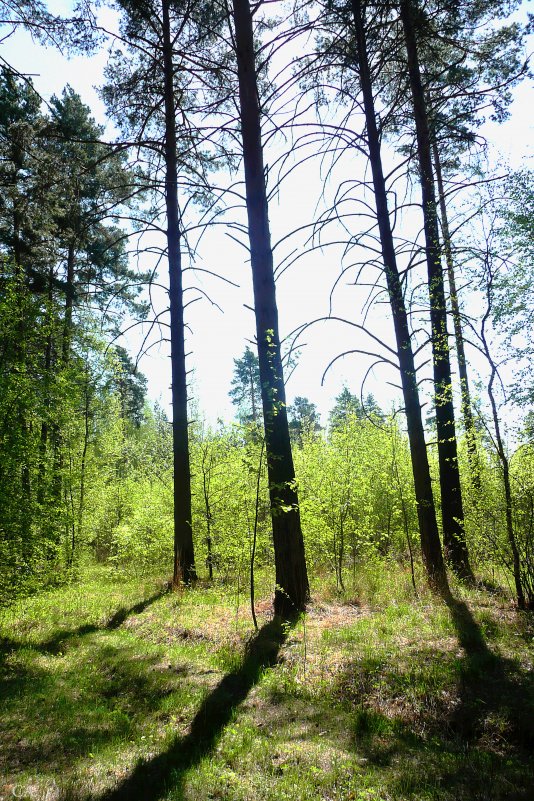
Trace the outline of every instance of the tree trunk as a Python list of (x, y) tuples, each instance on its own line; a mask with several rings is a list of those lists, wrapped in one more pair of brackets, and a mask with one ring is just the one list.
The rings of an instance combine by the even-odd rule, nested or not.
[(254, 381), (253, 368), (251, 363), (249, 366), (249, 378), (251, 398), (252, 415), (253, 421), (254, 426), (257, 426), (258, 421), (257, 416), (256, 401)]
[(181, 239), (177, 179), (177, 154), (175, 120), (172, 49), (169, 10), (169, 0), (162, 0), (164, 98), (165, 104), (165, 159), (166, 173), (165, 188), (167, 223), (167, 237), (170, 289), (170, 322), (172, 389), (172, 414), (174, 481), (174, 561), (173, 581), (176, 586), (182, 582), (187, 584), (196, 579), (192, 530), (191, 491), (187, 404), (187, 387), (181, 254)]
[(496, 450), (502, 469), (505, 498), (505, 504), (506, 532), (512, 555), (513, 574), (518, 608), (525, 609), (526, 603), (521, 574), (521, 560), (514, 529), (513, 520), (513, 502), (511, 488), (509, 462), (502, 437), (497, 404), (493, 390), (494, 383), (497, 376), (497, 367), (491, 354), (485, 331), (485, 326), (491, 310), (491, 276), (486, 290), (488, 304), (486, 312), (483, 318), (480, 336), (486, 358), (491, 370), (487, 389), (491, 407), (494, 426)]
[[(13, 144), (11, 157), (15, 167), (13, 185), (15, 189), (13, 204), (13, 255), (16, 275), (24, 287), (26, 278), (25, 267), (23, 263), (23, 250), (21, 236), (21, 232), (23, 212), (21, 208), (20, 197), (18, 191), (18, 185), (23, 167), (20, 149)], [(22, 495), (25, 500), (25, 508), (22, 512), (23, 528), (30, 529), (32, 501), (32, 491), (28, 447), (28, 425), (23, 402), (19, 399), (19, 422), (22, 434), (21, 485)], [(24, 345), (25, 341), (25, 322), (22, 314), (19, 319), (18, 332), (18, 342), (16, 346), (16, 354), (22, 365), (25, 359)]]
[(461, 395), (461, 405), (467, 443), (467, 451), (472, 485), (477, 500), (481, 490), (480, 466), (478, 458), (476, 430), (474, 423), (468, 377), (461, 317), (455, 276), (455, 272), (450, 233), (445, 197), (441, 164), (437, 143), (433, 141), (433, 152), (440, 206), (443, 246), (449, 282), (451, 307), (457, 356)]
[(74, 283), (75, 275), (75, 259), (76, 255), (74, 243), (70, 242), (68, 247), (67, 260), (66, 292), (65, 301), (65, 315), (63, 329), (62, 352), (63, 367), (68, 365), (70, 358), (70, 351), (72, 340), (73, 310), (75, 295), (75, 287)]
[(213, 467), (213, 459), (210, 458), (209, 468), (206, 470), (206, 464), (207, 450), (205, 450), (203, 456), (202, 464), (203, 478), (203, 490), (205, 507), (206, 525), (207, 531), (206, 535), (207, 555), (206, 563), (208, 567), (210, 581), (213, 581), (213, 558), (212, 549), (211, 526), (212, 518), (210, 502), (210, 490), (211, 478), (208, 478), (209, 473)]
[(513, 505), (510, 478), (509, 462), (502, 438), (499, 417), (493, 389), (493, 385), (496, 375), (496, 368), (490, 355), (485, 338), (483, 342), (486, 354), (491, 366), (491, 374), (488, 389), (494, 425), (497, 452), (502, 468), (506, 507), (505, 511), (507, 536), (512, 554), (513, 572), (518, 608), (526, 609), (526, 602), (521, 577), (521, 562), (514, 531), (512, 511)]
[(430, 586), (441, 592), (448, 592), (448, 587), (438, 531), (417, 381), (412, 345), (403, 293), (399, 275), (388, 207), (386, 185), (383, 172), (379, 134), (377, 128), (372, 85), (367, 53), (367, 47), (360, 0), (351, 0), (357, 42), (360, 79), (364, 102), (370, 163), (372, 172), (382, 253), (394, 325), (407, 424), (418, 516), (422, 554)]
[(285, 392), (280, 346), (274, 275), (261, 137), (260, 114), (253, 36), (252, 16), (248, 0), (233, 0), (233, 14), (235, 29), (239, 87), (241, 132), (242, 136), (248, 222), (256, 322), (256, 329), (265, 435), (276, 574), (275, 613), (285, 617), (304, 609), (309, 596), (309, 588), (286, 409)]
[[(77, 536), (79, 542), (83, 542), (83, 529), (85, 505), (85, 490), (87, 454), (89, 442), (89, 425), (90, 403), (90, 378), (87, 370), (85, 379), (84, 396), (84, 434), (80, 468), (79, 500), (77, 518)], [(74, 560), (74, 553), (75, 541), (73, 537), (71, 560)]]
[[(73, 310), (75, 294), (75, 268), (76, 252), (74, 242), (71, 241), (68, 246), (64, 317), (61, 350), (61, 365), (64, 370), (69, 366), (71, 352), (73, 321)], [(60, 424), (56, 420), (52, 427), (53, 468), (52, 491), (52, 496), (57, 505), (61, 502), (63, 477), (63, 451), (64, 439)]]
[(421, 189), (429, 292), (435, 405), (438, 448), (444, 550), (447, 561), (458, 575), (465, 580), (473, 581), (465, 537), (462, 495), (460, 482), (451, 377), (450, 355), (447, 328), (447, 314), (442, 265), (431, 153), (431, 144), (426, 105), (420, 69), (415, 31), (413, 4), (408, 0), (400, 0), (400, 14), (403, 26), (416, 132)]
[(39, 449), (38, 483), (37, 492), (37, 501), (39, 505), (43, 504), (45, 497), (46, 465), (46, 458), (48, 443), (51, 406), (50, 387), (52, 375), (53, 337), (52, 333), (53, 315), (52, 309), (53, 303), (53, 266), (49, 268), (48, 302), (49, 306), (48, 311), (48, 317), (50, 329), (47, 335), (45, 352), (43, 385), (45, 402), (44, 403), (44, 413), (41, 427)]

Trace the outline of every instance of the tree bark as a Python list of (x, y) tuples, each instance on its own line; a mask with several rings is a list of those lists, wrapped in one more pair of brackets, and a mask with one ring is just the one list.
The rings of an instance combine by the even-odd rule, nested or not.
[(174, 502), (174, 559), (173, 584), (192, 583), (196, 578), (192, 530), (191, 488), (189, 449), (184, 319), (181, 255), (181, 238), (177, 178), (178, 173), (174, 97), (173, 64), (169, 9), (169, 0), (162, 0), (163, 56), (164, 97), (165, 109), (165, 137), (164, 152), (166, 173), (165, 190), (167, 221), (167, 238), (169, 271), (170, 323), (172, 390), (172, 419), (174, 476), (173, 480)]
[(255, 392), (253, 369), (252, 365), (249, 365), (249, 378), (251, 398), (252, 415), (253, 423), (256, 426), (258, 422), (257, 415), (256, 401)]
[(368, 143), (382, 253), (395, 332), (407, 424), (416, 499), (422, 554), (430, 586), (441, 592), (449, 591), (437, 525), (430, 473), (412, 345), (403, 293), (397, 263), (388, 207), (386, 186), (382, 165), (380, 139), (377, 126), (372, 83), (367, 53), (367, 46), (360, 0), (351, 0), (357, 44), (360, 79), (364, 103)]
[(424, 225), (425, 245), (428, 279), (433, 360), (434, 393), (437, 431), (443, 534), (445, 557), (455, 572), (462, 578), (469, 581), (473, 580), (465, 537), (462, 497), (458, 460), (447, 323), (447, 312), (444, 285), (431, 153), (431, 140), (425, 99), (418, 56), (413, 5), (410, 0), (400, 0), (400, 13), (404, 34), (416, 132)]
[(467, 443), (467, 451), (471, 477), (471, 482), (477, 499), (481, 490), (481, 484), (480, 467), (477, 449), (477, 441), (468, 376), (461, 317), (455, 274), (455, 270), (444, 190), (441, 162), (436, 141), (433, 141), (433, 153), (440, 207), (443, 247), (449, 282), (450, 292), (450, 300), (457, 356), (461, 395), (461, 405)]
[[(11, 157), (15, 167), (13, 179), (14, 192), (13, 209), (13, 254), (16, 276), (21, 280), (21, 284), (25, 284), (26, 274), (26, 268), (23, 264), (23, 251), (21, 235), (22, 219), (23, 215), (18, 190), (18, 184), (23, 167), (21, 148), (13, 144)], [(19, 420), (22, 433), (22, 439), (23, 443), (21, 467), (21, 484), (22, 494), (26, 502), (26, 506), (21, 518), (26, 521), (24, 525), (29, 531), (30, 525), (32, 502), (32, 491), (28, 449), (28, 426), (23, 404), (19, 399)], [(25, 323), (22, 315), (19, 319), (18, 332), (19, 342), (16, 346), (16, 353), (22, 364), (24, 361)]]
[[(87, 453), (89, 444), (89, 425), (90, 403), (90, 378), (87, 370), (85, 377), (84, 394), (84, 431), (83, 444), (80, 467), (80, 475), (79, 498), (77, 517), (77, 536), (79, 542), (83, 542), (83, 529), (85, 505), (85, 492), (86, 470)], [(74, 558), (75, 539), (73, 534), (71, 558), (71, 564)]]
[[(61, 368), (66, 369), (70, 362), (73, 326), (73, 310), (75, 295), (75, 270), (76, 254), (75, 245), (72, 240), (68, 245), (64, 316), (61, 349)], [(63, 479), (63, 451), (64, 439), (60, 424), (57, 420), (53, 423), (52, 430), (53, 467), (52, 490), (52, 496), (57, 504), (61, 503)]]
[(286, 617), (304, 609), (309, 596), (309, 588), (286, 409), (285, 390), (281, 356), (272, 251), (271, 245), (261, 137), (260, 114), (253, 36), (252, 16), (248, 0), (233, 0), (233, 7), (239, 87), (241, 133), (242, 137), (248, 223), (255, 308), (257, 341), (265, 435), (276, 574), (275, 614)]
[(48, 277), (49, 281), (48, 288), (48, 317), (50, 329), (47, 335), (45, 352), (43, 385), (45, 402), (44, 403), (44, 413), (41, 428), (39, 450), (38, 482), (37, 493), (37, 503), (42, 506), (45, 496), (46, 466), (46, 456), (48, 444), (49, 428), (51, 406), (50, 387), (52, 372), (53, 339), (52, 330), (53, 314), (52, 310), (53, 298), (53, 266), (50, 266)]
[(73, 309), (75, 294), (75, 264), (76, 254), (74, 242), (70, 242), (68, 247), (67, 260), (66, 292), (65, 299), (65, 313), (63, 329), (62, 352), (62, 356), (63, 366), (66, 367), (70, 359), (70, 351), (72, 339)]

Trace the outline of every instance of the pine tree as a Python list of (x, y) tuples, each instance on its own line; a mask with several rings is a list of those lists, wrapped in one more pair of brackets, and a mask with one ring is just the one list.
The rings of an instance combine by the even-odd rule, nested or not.
[(146, 3), (125, 0), (122, 4), (121, 36), (128, 52), (115, 55), (107, 70), (108, 83), (103, 92), (105, 100), (128, 140), (133, 142), (143, 156), (145, 169), (156, 203), (164, 197), (164, 208), (157, 211), (165, 227), (169, 273), (169, 291), (173, 446), (174, 464), (174, 584), (188, 583), (196, 579), (192, 525), (190, 455), (189, 450), (187, 376), (185, 343), (183, 271), (182, 254), (184, 230), (179, 194), (181, 184), (186, 183), (185, 196), (203, 202), (208, 188), (202, 176), (205, 167), (202, 149), (190, 117), (196, 100), (202, 93), (201, 84), (194, 84), (194, 72), (190, 69), (189, 54), (195, 52), (201, 61), (204, 44), (199, 18), (208, 23), (211, 9), (201, 4), (193, 10), (164, 0)]
[(247, 346), (243, 355), (240, 359), (234, 359), (234, 376), (231, 383), (232, 388), (229, 393), (231, 400), (238, 412), (238, 419), (244, 425), (252, 423), (255, 427), (259, 424), (261, 409), (261, 389), (258, 356)]
[(405, 38), (408, 71), (417, 141), (417, 153), (421, 188), (430, 311), (436, 425), (438, 441), (443, 535), (445, 554), (457, 573), (466, 580), (473, 580), (465, 536), (463, 507), (458, 458), (447, 320), (447, 309), (441, 258), (441, 251), (434, 177), (431, 150), (432, 143), (419, 59), (415, 17), (417, 10), (411, 0), (401, 0), (400, 12)]
[(276, 572), (275, 612), (283, 617), (304, 609), (309, 593), (307, 573), (287, 415), (274, 276), (273, 252), (271, 246), (265, 173), (261, 131), (261, 109), (252, 12), (248, 0), (233, 0), (232, 7), (239, 89), (239, 109), (245, 178), (246, 200), (256, 322), (256, 335), (261, 386)]
[(360, 419), (364, 416), (363, 408), (360, 399), (345, 386), (340, 393), (335, 399), (335, 403), (329, 415), (329, 426), (331, 430), (341, 429), (347, 421), (349, 417), (353, 416)]
[(296, 396), (292, 404), (288, 407), (289, 427), (293, 439), (297, 444), (302, 445), (304, 436), (316, 433), (321, 430), (320, 418), (316, 404), (312, 402), (306, 397)]
[(21, 560), (20, 580), (31, 582), (34, 571), (56, 568), (59, 576), (68, 531), (70, 556), (72, 562), (75, 524), (72, 508), (77, 491), (72, 469), (80, 449), (86, 454), (87, 440), (77, 423), (80, 408), (88, 419), (86, 404), (95, 377), (84, 365), (82, 344), (100, 306), (100, 327), (110, 325), (104, 310), (113, 309), (116, 318), (124, 306), (136, 309), (137, 279), (126, 267), (122, 232), (107, 219), (121, 211), (129, 196), (129, 173), (122, 160), (96, 141), (99, 132), (87, 109), (70, 89), (65, 91), (63, 101), (53, 98), (49, 115), (40, 112), (41, 101), (29, 82), (15, 79), (6, 69), (0, 79), (0, 118), (2, 161), (0, 169), (0, 251), (2, 255), (0, 298), (5, 338), (1, 371), (2, 399), (7, 403), (0, 433), (2, 464), (14, 475), (14, 490), (4, 495), (0, 519), (13, 544), (10, 558)]
[(377, 218), (385, 275), (393, 319), (410, 446), (411, 458), (418, 512), (420, 537), (423, 557), (431, 585), (442, 592), (447, 592), (447, 582), (439, 538), (421, 411), (414, 356), (405, 302), (398, 268), (389, 210), (387, 193), (382, 162), (380, 137), (378, 129), (374, 98), (374, 90), (362, 6), (358, 0), (352, 0), (352, 18), (355, 34), (357, 59), (366, 123), (366, 136), (374, 188)]

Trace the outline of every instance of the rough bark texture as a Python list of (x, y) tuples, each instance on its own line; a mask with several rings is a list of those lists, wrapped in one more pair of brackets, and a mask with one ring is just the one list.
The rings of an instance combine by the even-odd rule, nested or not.
[(421, 412), (412, 345), (404, 299), (398, 269), (388, 207), (386, 186), (383, 172), (379, 134), (377, 127), (372, 84), (368, 60), (366, 39), (360, 0), (351, 0), (357, 44), (360, 79), (364, 103), (369, 151), (382, 253), (395, 331), (406, 416), (417, 506), (422, 553), (430, 585), (440, 591), (447, 591), (447, 581), (439, 537)]
[(415, 121), (424, 224), (425, 246), (429, 289), (434, 388), (440, 483), (444, 550), (447, 561), (459, 576), (472, 581), (472, 576), (465, 537), (462, 497), (458, 462), (451, 375), (450, 356), (447, 327), (447, 315), (437, 211), (431, 153), (431, 143), (425, 97), (422, 83), (415, 29), (413, 3), (409, 0), (401, 0), (400, 13), (405, 39), (408, 69)]
[(285, 617), (304, 609), (309, 596), (309, 588), (286, 409), (285, 392), (281, 357), (273, 264), (261, 138), (260, 117), (251, 10), (247, 0), (233, 0), (233, 13), (237, 54), (241, 128), (245, 174), (246, 196), (256, 322), (256, 329), (262, 398), (276, 572), (275, 613)]
[(191, 491), (187, 405), (187, 381), (185, 356), (183, 294), (180, 240), (180, 223), (177, 180), (177, 151), (175, 119), (172, 51), (169, 11), (169, 0), (163, 0), (162, 5), (164, 90), (165, 96), (165, 159), (166, 173), (165, 188), (167, 223), (167, 238), (169, 269), (170, 325), (172, 386), (172, 412), (174, 483), (174, 584), (189, 583), (196, 578), (192, 532)]
[(480, 466), (478, 457), (476, 432), (473, 415), (466, 360), (462, 325), (451, 242), (440, 157), (437, 145), (434, 140), (433, 147), (433, 153), (439, 198), (443, 245), (450, 290), (450, 300), (458, 364), (461, 394), (461, 405), (467, 443), (467, 451), (472, 483), (476, 499), (481, 490)]

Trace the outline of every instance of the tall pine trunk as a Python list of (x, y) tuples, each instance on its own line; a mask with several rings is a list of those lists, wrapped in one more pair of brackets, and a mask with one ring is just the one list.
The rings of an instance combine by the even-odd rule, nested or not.
[(422, 82), (415, 29), (413, 0), (401, 0), (400, 13), (405, 39), (409, 80), (411, 90), (416, 134), (421, 189), (430, 308), (434, 390), (440, 483), (444, 552), (447, 560), (455, 572), (465, 580), (473, 580), (465, 536), (462, 497), (458, 459), (447, 325), (447, 313), (440, 245), (437, 210), (431, 152), (431, 141), (426, 104)]
[(43, 370), (44, 411), (41, 426), (39, 449), (37, 503), (42, 506), (46, 493), (46, 459), (48, 443), (51, 407), (52, 403), (50, 386), (52, 378), (53, 336), (52, 330), (53, 324), (53, 285), (54, 269), (53, 265), (49, 267), (48, 278), (48, 303), (47, 316), (50, 329), (47, 333)]
[[(87, 455), (89, 444), (90, 389), (89, 376), (88, 370), (85, 377), (84, 396), (84, 408), (83, 412), (84, 420), (84, 428), (83, 443), (80, 467), (79, 497), (77, 515), (77, 533), (78, 541), (83, 541), (83, 529), (85, 506), (85, 493)], [(72, 545), (72, 549), (70, 557), (72, 563), (74, 558), (75, 540), (73, 536)]]
[[(76, 292), (75, 285), (76, 250), (74, 241), (70, 241), (68, 245), (64, 316), (61, 347), (61, 369), (66, 370), (70, 364), (73, 333), (73, 311)], [(61, 505), (63, 481), (63, 460), (64, 438), (60, 423), (56, 420), (53, 424), (52, 431), (53, 464), (52, 495), (56, 506)]]
[(176, 586), (182, 582), (187, 584), (196, 579), (192, 530), (191, 487), (189, 448), (184, 318), (182, 275), (180, 218), (178, 200), (178, 179), (172, 48), (169, 9), (169, 0), (162, 0), (163, 52), (163, 64), (165, 119), (165, 139), (164, 152), (166, 173), (165, 190), (167, 221), (167, 239), (169, 268), (170, 326), (172, 386), (172, 420), (174, 477), (173, 481), (174, 501), (174, 560), (173, 581)]
[(477, 449), (477, 439), (474, 421), (465, 352), (463, 332), (456, 280), (451, 238), (444, 190), (443, 177), (439, 152), (436, 141), (433, 141), (433, 155), (439, 199), (443, 245), (450, 290), (450, 300), (459, 373), (461, 396), (461, 407), (467, 443), (467, 452), (472, 484), (476, 500), (481, 490), (480, 466)]
[(62, 351), (62, 359), (64, 368), (68, 365), (70, 358), (70, 352), (72, 340), (73, 328), (73, 307), (76, 294), (75, 285), (75, 270), (76, 254), (75, 245), (72, 240), (68, 245), (67, 260), (66, 291), (65, 298), (65, 312), (63, 328)]
[(405, 408), (418, 514), (420, 538), (423, 557), (430, 585), (441, 592), (447, 591), (448, 586), (439, 537), (431, 481), (410, 331), (397, 263), (388, 207), (387, 193), (382, 164), (380, 140), (377, 125), (362, 9), (360, 0), (352, 0), (352, 7), (357, 46), (360, 81), (363, 96), (369, 153), (373, 182), (381, 247), (394, 326)]
[(309, 588), (286, 409), (285, 390), (281, 356), (272, 252), (268, 216), (268, 208), (261, 137), (260, 110), (254, 49), (252, 16), (248, 0), (233, 0), (233, 15), (235, 30), (239, 87), (241, 132), (242, 136), (248, 222), (256, 322), (256, 329), (263, 410), (276, 574), (275, 613), (285, 617), (304, 609), (309, 596)]
[[(18, 192), (18, 184), (23, 168), (23, 164), (20, 149), (13, 144), (11, 157), (15, 167), (13, 183), (17, 189), (13, 203), (13, 254), (15, 266), (15, 273), (21, 283), (21, 289), (25, 282), (26, 276), (23, 261), (23, 251), (21, 238), (22, 214), (20, 199)], [(18, 400), (18, 416), (23, 446), (21, 450), (21, 484), (22, 496), (25, 500), (25, 507), (20, 518), (24, 521), (23, 525), (29, 530), (30, 526), (32, 503), (32, 488), (28, 448), (28, 425), (26, 417), (26, 412), (23, 401)], [(18, 342), (16, 346), (16, 357), (23, 366), (25, 358), (25, 325), (24, 314), (19, 317), (18, 332)]]

